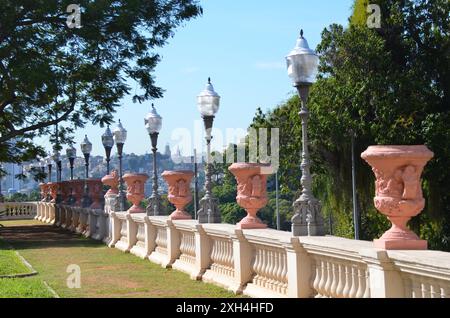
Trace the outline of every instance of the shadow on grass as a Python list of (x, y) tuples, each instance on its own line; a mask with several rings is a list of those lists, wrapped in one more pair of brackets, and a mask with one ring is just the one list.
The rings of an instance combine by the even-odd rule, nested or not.
[(66, 247), (81, 247), (100, 248), (106, 246), (101, 242), (95, 241), (91, 239), (85, 238), (77, 234), (49, 225), (32, 225), (28, 226), (0, 227), (0, 237), (12, 245), (17, 249), (32, 249)]

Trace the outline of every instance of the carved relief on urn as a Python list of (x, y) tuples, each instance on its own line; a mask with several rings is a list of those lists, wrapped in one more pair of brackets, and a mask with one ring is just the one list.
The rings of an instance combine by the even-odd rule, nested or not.
[(140, 207), (140, 202), (144, 199), (145, 193), (145, 183), (149, 176), (146, 174), (126, 174), (122, 177), (126, 183), (127, 187), (127, 192), (126, 196), (129, 201), (133, 204), (131, 208), (126, 212), (131, 213), (143, 213), (146, 211)]
[(190, 185), (192, 178), (194, 174), (192, 171), (164, 171), (162, 175), (168, 185), (169, 192), (168, 197), (169, 202), (176, 206), (176, 210), (169, 216), (169, 219), (174, 220), (187, 220), (192, 219), (191, 215), (185, 211), (185, 206), (192, 201), (192, 195), (190, 189)]
[(101, 180), (105, 185), (110, 187), (110, 188), (105, 195), (106, 196), (113, 195), (111, 194), (117, 195), (119, 192), (118, 188), (119, 184), (119, 176), (117, 171), (115, 170), (114, 169), (111, 173), (111, 174), (104, 176)]
[(421, 175), (426, 163), (435, 155), (424, 146), (371, 146), (360, 156), (367, 161), (372, 168), (376, 178), (376, 195), (374, 199), (374, 204), (377, 210), (388, 217), (392, 224), (391, 229), (386, 232), (379, 240), (374, 241), (375, 247), (386, 249), (427, 249), (427, 241), (422, 240), (414, 233), (408, 229), (407, 224), (412, 217), (416, 216), (422, 211), (425, 206), (421, 185)]
[(236, 163), (229, 166), (229, 170), (236, 178), (237, 184), (237, 203), (246, 210), (247, 216), (238, 223), (237, 227), (241, 229), (258, 229), (267, 228), (267, 225), (260, 220), (256, 215), (259, 210), (267, 205), (268, 201), (266, 185), (267, 183), (267, 176), (273, 173), (273, 172), (269, 165), (264, 164), (242, 163)]

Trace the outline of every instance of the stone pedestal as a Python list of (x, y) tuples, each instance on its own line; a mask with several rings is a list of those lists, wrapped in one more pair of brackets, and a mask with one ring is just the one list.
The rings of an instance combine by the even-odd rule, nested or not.
[(145, 213), (144, 209), (140, 207), (140, 202), (144, 199), (145, 193), (144, 189), (145, 183), (148, 178), (148, 174), (127, 174), (123, 176), (123, 178), (127, 185), (127, 198), (133, 205), (128, 211), (128, 213)]
[(268, 201), (266, 186), (267, 180), (267, 174), (270, 170), (268, 165), (247, 163), (234, 163), (229, 168), (230, 172), (235, 176), (238, 184), (237, 195), (237, 203), (246, 210), (247, 216), (236, 225), (240, 229), (260, 229), (267, 228), (267, 225), (262, 222), (256, 215), (261, 208), (265, 207)]
[(427, 249), (427, 242), (419, 239), (417, 235), (407, 228), (407, 223), (411, 218), (418, 215), (423, 209), (425, 205), (425, 201), (423, 197), (420, 178), (425, 165), (434, 155), (430, 150), (424, 146), (371, 146), (360, 156), (369, 163), (376, 177), (376, 194), (374, 201), (375, 207), (391, 221), (392, 227), (379, 239), (374, 241), (374, 247), (389, 250), (422, 250)]
[(169, 192), (168, 198), (169, 202), (175, 205), (176, 209), (169, 217), (169, 219), (174, 220), (187, 220), (192, 219), (191, 215), (184, 210), (185, 206), (192, 201), (192, 195), (190, 191), (190, 185), (192, 178), (194, 174), (192, 171), (165, 171), (162, 175), (168, 184)]

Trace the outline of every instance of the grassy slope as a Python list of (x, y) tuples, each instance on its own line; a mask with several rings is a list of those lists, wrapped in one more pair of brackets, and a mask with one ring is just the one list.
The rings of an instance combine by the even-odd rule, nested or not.
[[(38, 230), (45, 232), (40, 232), (34, 236), (28, 236), (25, 240), (20, 236), (14, 237), (9, 235), (8, 239), (27, 261), (39, 272), (39, 276), (43, 279), (62, 297), (177, 297), (190, 298), (213, 297), (236, 297), (220, 287), (191, 280), (188, 275), (174, 270), (167, 270), (146, 260), (142, 260), (132, 255), (123, 253), (115, 249), (107, 248), (104, 244), (80, 237), (50, 226), (46, 226), (39, 223), (27, 222), (28, 226), (39, 225)], [(66, 271), (70, 264), (80, 265), (81, 273), (81, 289), (68, 289), (66, 281), (69, 275)], [(3, 222), (6, 227), (21, 226), (20, 222), (11, 223)]]
[(0, 240), (0, 276), (5, 275), (20, 274), (29, 273), (31, 272), (29, 268), (25, 266), (16, 254), (14, 250), (9, 247), (6, 243)]

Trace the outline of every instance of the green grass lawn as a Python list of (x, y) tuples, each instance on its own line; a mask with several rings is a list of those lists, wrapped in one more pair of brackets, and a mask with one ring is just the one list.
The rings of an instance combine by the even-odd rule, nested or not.
[(49, 298), (53, 297), (53, 296), (44, 284), (41, 278), (34, 276), (35, 277), (13, 278), (0, 278), (0, 298)]
[(16, 252), (7, 245), (4, 241), (0, 240), (0, 276), (6, 275), (21, 274), (30, 273), (31, 271), (20, 259), (16, 254)]
[[(188, 275), (177, 271), (163, 268), (147, 260), (143, 260), (133, 255), (123, 253), (116, 249), (110, 249), (102, 243), (87, 239), (60, 229), (34, 221), (16, 222), (0, 222), (4, 227), (0, 227), (0, 233), (39, 273), (38, 277), (47, 282), (56, 292), (61, 297), (138, 297), (166, 297), (199, 298), (210, 297), (223, 298), (235, 297), (237, 296), (219, 287), (201, 282), (191, 280)], [(70, 273), (66, 273), (68, 266), (73, 264), (79, 266), (81, 271), (81, 288), (69, 288), (66, 283)]]

